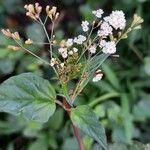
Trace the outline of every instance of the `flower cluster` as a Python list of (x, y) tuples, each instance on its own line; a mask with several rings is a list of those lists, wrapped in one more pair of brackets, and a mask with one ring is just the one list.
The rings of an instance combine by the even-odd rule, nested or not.
[(39, 6), (39, 3), (35, 3), (35, 5), (32, 4), (26, 5), (24, 7), (27, 11), (26, 15), (35, 20), (38, 19), (42, 10), (42, 8), (43, 7)]
[(102, 52), (108, 54), (106, 53), (114, 54), (116, 51), (116, 45), (114, 41), (106, 42), (104, 41), (105, 44), (102, 46)]
[(50, 9), (50, 6), (46, 6), (46, 12), (48, 16), (49, 16), (51, 20), (56, 20), (58, 18), (59, 14), (57, 11), (57, 7), (52, 7), (52, 9)]
[(112, 34), (113, 29), (112, 28), (107, 22), (103, 22), (101, 25), (100, 30), (98, 30), (98, 36), (101, 37), (105, 37)]
[[(41, 24), (46, 34), (49, 47), (50, 57), (50, 62), (47, 62), (32, 52), (22, 45), (17, 41), (21, 40), (19, 33), (17, 32), (12, 33), (9, 29), (5, 30), (3, 28), (2, 33), (8, 37), (14, 39), (17, 45), (9, 45), (8, 48), (16, 51), (20, 49), (20, 48), (31, 54), (39, 59), (44, 63), (50, 65), (54, 70), (57, 76), (61, 83), (66, 83), (73, 79), (78, 78), (82, 79), (86, 76), (90, 76), (94, 74), (93, 78), (93, 82), (96, 82), (102, 79), (102, 71), (97, 68), (91, 71), (91, 75), (83, 71), (86, 66), (90, 61), (95, 59), (95, 58), (103, 53), (111, 55), (117, 52), (116, 49), (117, 44), (121, 39), (125, 39), (132, 30), (141, 28), (141, 24), (144, 20), (140, 17), (134, 14), (133, 21), (129, 27), (126, 26), (126, 22), (125, 15), (122, 10), (117, 10), (113, 11), (109, 16), (104, 16), (104, 11), (101, 9), (95, 10), (91, 12), (93, 15), (93, 20), (92, 24), (86, 20), (82, 21), (81, 25), (83, 33), (81, 33), (75, 37), (73, 37), (66, 39), (59, 40), (55, 39), (54, 31), (54, 27), (56, 20), (59, 16), (59, 14), (56, 7), (49, 8), (51, 7), (47, 5), (45, 9), (46, 17), (43, 22), (40, 16), (43, 9), (37, 2), (35, 5), (31, 4), (27, 5), (24, 7), (27, 11), (26, 15)], [(51, 20), (52, 26), (51, 32), (49, 36), (49, 34), (44, 26), (48, 18)], [(23, 44), (28, 45), (37, 43), (31, 39), (27, 38)], [(56, 51), (52, 48), (56, 46)]]
[(84, 32), (87, 32), (89, 29), (89, 22), (87, 21), (82, 21), (82, 24), (81, 25)]
[(82, 35), (78, 35), (80, 36), (74, 38), (74, 42), (80, 45), (84, 43), (83, 42), (87, 41), (86, 40), (86, 37)]
[(105, 12), (101, 9), (96, 10), (92, 11), (92, 12), (97, 18), (101, 18), (103, 13)]
[(113, 28), (114, 26), (114, 30), (115, 29), (118, 30), (116, 29), (121, 29), (121, 30), (125, 28), (126, 24), (126, 21), (125, 16), (123, 12), (124, 11), (120, 11), (116, 10), (118, 11), (112, 11), (112, 14), (111, 12), (110, 16), (105, 17), (104, 20), (109, 23)]
[(7, 29), (5, 30), (3, 29), (1, 30), (4, 35), (8, 37), (13, 38), (15, 40), (20, 40), (20, 36), (18, 32), (15, 32), (13, 33), (9, 31), (11, 30)]

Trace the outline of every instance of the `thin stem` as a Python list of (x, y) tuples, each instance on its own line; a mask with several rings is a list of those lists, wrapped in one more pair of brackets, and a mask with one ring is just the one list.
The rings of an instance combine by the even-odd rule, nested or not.
[[(86, 51), (89, 47), (90, 46), (85, 46), (83, 49), (83, 51), (77, 61), (78, 64), (79, 61), (82, 57)], [(88, 44), (89, 41), (94, 28), (92, 24), (92, 29), (91, 29), (86, 42)]]
[[(54, 26), (55, 23), (52, 21), (51, 36), (50, 38), (52, 39), (50, 39), (52, 43), (53, 39)], [(51, 43), (50, 45), (51, 53), (53, 48), (52, 44)], [(53, 56), (53, 53), (52, 54)]]
[(42, 62), (48, 65), (51, 65), (49, 63), (41, 58), (35, 54), (33, 53), (29, 50), (24, 47), (16, 40), (14, 41), (24, 50), (32, 55), (38, 59)]
[(92, 44), (92, 43), (96, 41), (98, 36), (95, 36), (91, 43), (91, 44), (84, 48), (84, 49), (77, 61), (77, 63), (78, 63), (84, 54), (90, 47)]
[(130, 47), (134, 52), (142, 63), (144, 62), (144, 59), (142, 53), (138, 50), (140, 49), (136, 48), (136, 45), (135, 47), (132, 43), (130, 46)]
[(47, 15), (44, 22), (44, 26), (46, 24), (48, 17), (48, 15)]
[[(49, 43), (51, 43), (49, 45), (50, 51), (49, 49), (50, 55), (50, 59), (52, 59), (52, 52), (53, 54), (52, 47), (52, 43), (49, 36), (45, 26), (42, 20), (41, 19), (40, 17), (39, 20), (43, 28)], [(54, 70), (58, 78), (58, 74), (56, 69), (54, 68), (56, 67), (52, 67)], [(51, 31), (51, 34), (53, 34), (53, 31)], [(54, 25), (53, 24), (53, 26), (54, 26)], [(53, 30), (53, 29), (52, 28), (52, 30)]]
[(49, 43), (50, 43), (49, 47), (50, 51), (49, 49), (50, 54), (50, 58), (52, 58), (52, 52), (51, 41), (45, 26), (40, 17), (39, 20), (43, 28)]
[(73, 129), (74, 133), (75, 136), (79, 145), (80, 150), (84, 150), (84, 147), (82, 142), (81, 139), (80, 133), (77, 127), (76, 127), (72, 124)]
[(38, 42), (34, 42), (31, 44), (38, 45), (49, 45), (51, 43), (46, 43)]

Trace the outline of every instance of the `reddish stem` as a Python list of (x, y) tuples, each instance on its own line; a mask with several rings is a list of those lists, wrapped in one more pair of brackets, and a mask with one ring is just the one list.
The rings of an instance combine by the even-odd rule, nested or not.
[(84, 150), (84, 147), (82, 142), (81, 139), (80, 133), (77, 127), (76, 127), (72, 124), (73, 129), (74, 133), (75, 136), (79, 145), (80, 150)]
[[(73, 122), (72, 125), (74, 133), (75, 136), (79, 145), (80, 150), (84, 150), (84, 147), (82, 142), (81, 139), (80, 133), (78, 128), (74, 126)], [(64, 109), (69, 115), (70, 117), (70, 112), (72, 107), (70, 106), (66, 100), (63, 100), (63, 102), (57, 101), (55, 102), (59, 105), (63, 108), (64, 108)]]

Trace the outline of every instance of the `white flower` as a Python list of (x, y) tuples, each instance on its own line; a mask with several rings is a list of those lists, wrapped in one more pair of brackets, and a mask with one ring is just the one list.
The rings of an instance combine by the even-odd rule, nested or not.
[(75, 53), (78, 52), (78, 49), (74, 47), (73, 50)]
[(102, 48), (105, 46), (106, 42), (105, 40), (101, 40), (99, 44), (99, 47)]
[(97, 53), (96, 52), (96, 46), (94, 45), (90, 47), (89, 50), (91, 54)]
[(89, 27), (89, 22), (87, 21), (82, 21), (82, 24), (81, 25), (84, 32), (87, 32), (89, 29), (88, 25)]
[(70, 40), (69, 38), (66, 42), (66, 46), (69, 47), (73, 45), (73, 39), (70, 38)]
[(97, 82), (102, 79), (103, 75), (101, 71), (102, 70), (97, 70), (95, 73), (95, 75), (93, 79), (93, 82)]
[(121, 30), (125, 28), (126, 24), (125, 13), (124, 15), (123, 11), (121, 11), (115, 10), (117, 11), (112, 11), (112, 14), (111, 12), (110, 16), (105, 17), (104, 20), (107, 22), (117, 30), (117, 29), (121, 29)]
[(67, 58), (68, 56), (67, 52), (67, 48), (59, 48), (58, 50), (61, 55), (63, 58)]
[(62, 52), (66, 51), (66, 48), (59, 48), (58, 51), (60, 53), (64, 53)]
[(82, 44), (85, 40), (86, 42), (86, 37), (82, 35), (77, 36), (79, 37), (74, 38), (74, 42), (78, 44)]
[(116, 45), (114, 41), (110, 41), (112, 42), (106, 42), (105, 45), (102, 50), (104, 52), (102, 53), (110, 54), (114, 54), (116, 51)]
[(68, 53), (69, 55), (73, 55), (73, 51), (69, 51)]
[(65, 51), (61, 54), (64, 59), (68, 57), (67, 51)]
[(78, 38), (79, 39), (83, 41), (83, 43), (86, 39), (86, 37), (82, 35), (79, 35)]
[(57, 64), (57, 62), (56, 58), (52, 58), (50, 62), (50, 65), (53, 66), (56, 64)]
[(100, 9), (96, 10), (92, 11), (92, 12), (97, 18), (101, 18), (101, 17), (104, 12), (102, 9)]
[(100, 30), (98, 30), (98, 34), (97, 32), (98, 36), (107, 36), (111, 34), (112, 34), (113, 29), (112, 28), (107, 22), (103, 22), (101, 25)]

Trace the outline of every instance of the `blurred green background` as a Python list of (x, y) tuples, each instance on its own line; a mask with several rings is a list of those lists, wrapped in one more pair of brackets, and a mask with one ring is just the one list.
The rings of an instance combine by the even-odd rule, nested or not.
[[(111, 58), (101, 67), (104, 74), (103, 80), (97, 83), (90, 83), (84, 90), (82, 94), (78, 99), (77, 104), (89, 104), (99, 116), (101, 123), (105, 126), (110, 150), (150, 150), (150, 145), (145, 146), (143, 145), (150, 142), (150, 1), (148, 0), (36, 0), (0, 0), (0, 29), (5, 28), (19, 31), (25, 40), (28, 36), (35, 41), (44, 42), (46, 38), (43, 31), (40, 26), (33, 22), (25, 16), (24, 4), (38, 2), (44, 7), (47, 5), (53, 6), (53, 5), (57, 6), (60, 12), (60, 17), (55, 30), (56, 37), (60, 39), (66, 37), (72, 37), (80, 33), (80, 22), (86, 19), (90, 21), (92, 18), (91, 11), (100, 8), (104, 9), (108, 13), (115, 9), (122, 10), (125, 12), (127, 20), (130, 22), (134, 13), (136, 13), (144, 18), (142, 30), (135, 31), (129, 36), (128, 40), (121, 41), (118, 46), (118, 50), (119, 58)], [(47, 124), (39, 124), (31, 121), (27, 121), (21, 118), (15, 117), (4, 113), (0, 113), (0, 150), (78, 150), (78, 146), (75, 137), (74, 139), (68, 116), (58, 107), (56, 113), (49, 120)], [(7, 45), (13, 43), (11, 40), (6, 38), (0, 33), (0, 83), (12, 76), (18, 74), (25, 72), (34, 72), (48, 79), (52, 76), (51, 70), (47, 67), (42, 65), (34, 58), (23, 51), (14, 52), (7, 49)], [(85, 146), (86, 150), (102, 150), (92, 139), (83, 136)], [(46, 59), (48, 58), (47, 51), (47, 47), (42, 45), (40, 46), (30, 47), (31, 50)], [(48, 21), (47, 25), (48, 31), (50, 28), (50, 24)]]

